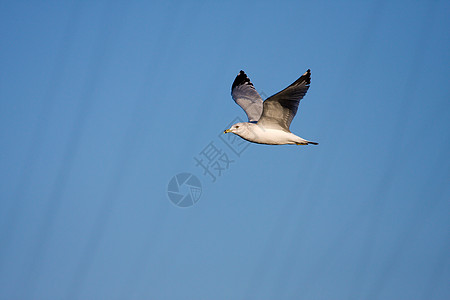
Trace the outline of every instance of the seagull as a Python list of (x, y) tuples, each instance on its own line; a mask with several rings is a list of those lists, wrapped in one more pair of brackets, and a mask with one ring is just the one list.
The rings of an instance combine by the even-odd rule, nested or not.
[(309, 88), (311, 75), (310, 68), (304, 74), (288, 87), (263, 101), (246, 74), (241, 70), (232, 84), (231, 93), (233, 99), (245, 112), (248, 118), (248, 122), (236, 123), (223, 133), (233, 133), (250, 142), (261, 144), (278, 145), (290, 144), (301, 145), (306, 145), (310, 144), (317, 145), (319, 143), (306, 140), (292, 133), (289, 129), (291, 123), (296, 114), (300, 100), (304, 97)]

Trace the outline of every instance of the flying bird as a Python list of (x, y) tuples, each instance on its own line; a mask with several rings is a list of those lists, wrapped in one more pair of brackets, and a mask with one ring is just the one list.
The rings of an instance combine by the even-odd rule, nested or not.
[(246, 74), (241, 70), (232, 84), (231, 93), (233, 100), (244, 110), (248, 117), (248, 122), (236, 123), (223, 133), (233, 133), (250, 142), (262, 144), (277, 145), (289, 144), (304, 145), (312, 144), (317, 145), (318, 143), (306, 140), (292, 133), (289, 128), (292, 121), (296, 114), (300, 100), (304, 97), (310, 86), (311, 73), (309, 68), (304, 74), (288, 87), (263, 101)]

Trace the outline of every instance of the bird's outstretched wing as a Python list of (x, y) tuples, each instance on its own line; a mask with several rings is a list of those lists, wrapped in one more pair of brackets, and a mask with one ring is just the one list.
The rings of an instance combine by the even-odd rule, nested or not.
[(234, 101), (244, 110), (248, 117), (249, 122), (256, 122), (260, 119), (263, 109), (263, 101), (261, 97), (256, 90), (250, 80), (242, 69), (235, 79), (232, 85), (231, 94)]
[(309, 68), (302, 76), (289, 86), (283, 90), (265, 100), (263, 104), (263, 112), (261, 117), (257, 123), (265, 128), (278, 129), (290, 132), (289, 127), (297, 111), (299, 103), (309, 89), (311, 74)]

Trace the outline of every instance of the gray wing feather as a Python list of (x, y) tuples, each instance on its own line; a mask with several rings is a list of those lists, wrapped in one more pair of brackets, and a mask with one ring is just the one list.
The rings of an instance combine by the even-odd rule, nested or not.
[(289, 86), (283, 90), (265, 100), (263, 106), (263, 112), (261, 117), (258, 122), (258, 124), (266, 128), (278, 129), (290, 132), (289, 128), (292, 121), (296, 114), (300, 100), (304, 97), (309, 88), (311, 74), (309, 68), (302, 76)]
[(244, 110), (248, 117), (249, 122), (256, 122), (260, 119), (263, 109), (263, 101), (261, 97), (256, 90), (250, 80), (242, 69), (235, 79), (232, 86), (231, 94), (234, 101)]

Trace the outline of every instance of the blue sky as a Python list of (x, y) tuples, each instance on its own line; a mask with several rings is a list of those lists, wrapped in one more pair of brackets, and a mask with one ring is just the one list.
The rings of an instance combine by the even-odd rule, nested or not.
[[(445, 1), (378, 1), (205, 2), (83, 1), (3, 1), (0, 5), (0, 245), (0, 299), (450, 299), (449, 224), (449, 95), (449, 3)], [(238, 156), (221, 140), (221, 133), (233, 119), (246, 116), (230, 97), (230, 87), (239, 70), (245, 70), (259, 92), (267, 98), (291, 83), (310, 67), (312, 74), (311, 86), (290, 129), (303, 138), (319, 142), (318, 146), (271, 146), (251, 144)], [(185, 172), (195, 175), (203, 186), (199, 201), (189, 208), (179, 208), (168, 200), (167, 185), (173, 176)], [(211, 143), (232, 161), (213, 181), (195, 161)]]

